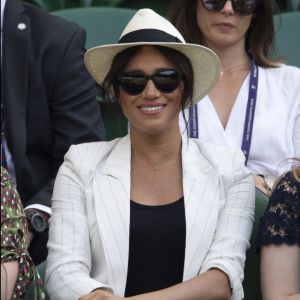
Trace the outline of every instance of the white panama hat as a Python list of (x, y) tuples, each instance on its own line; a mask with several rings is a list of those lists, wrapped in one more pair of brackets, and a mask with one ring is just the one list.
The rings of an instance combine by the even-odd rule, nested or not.
[(200, 45), (186, 43), (183, 37), (173, 25), (167, 20), (150, 9), (139, 9), (129, 22), (122, 33), (118, 44), (101, 45), (90, 49), (85, 53), (84, 61), (88, 70), (97, 83), (102, 84), (111, 67), (114, 57), (120, 52), (130, 47), (146, 45), (153, 46), (162, 46), (174, 49), (182, 53), (190, 60), (194, 73), (193, 92), (192, 105), (195, 104), (208, 94), (215, 85), (220, 75), (220, 63), (218, 57), (212, 50)]

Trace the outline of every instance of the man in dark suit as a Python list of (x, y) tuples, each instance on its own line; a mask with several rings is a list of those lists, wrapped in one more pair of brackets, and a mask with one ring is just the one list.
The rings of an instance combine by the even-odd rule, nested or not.
[(99, 106), (96, 101), (95, 84), (87, 72), (83, 63), (84, 48), (86, 35), (84, 30), (75, 24), (49, 14), (33, 5), (17, 0), (7, 0), (5, 5), (2, 31), (1, 94), (3, 138), (2, 140), (6, 156), (12, 158), (12, 162), (8, 162), (8, 168), (12, 176), (15, 176), (18, 191), (21, 197), (26, 213), (32, 238), (29, 250), (35, 262), (39, 263), (46, 258), (47, 226), (48, 217), (51, 213), (51, 199), (54, 180), (65, 153), (71, 144), (102, 140), (104, 136), (104, 130)]

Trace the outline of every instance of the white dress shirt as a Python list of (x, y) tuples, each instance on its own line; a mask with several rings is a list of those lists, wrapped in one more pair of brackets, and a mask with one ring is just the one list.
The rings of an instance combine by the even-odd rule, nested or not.
[(2, 56), (2, 32), (3, 22), (4, 10), (6, 2), (6, 0), (1, 0), (1, 58)]

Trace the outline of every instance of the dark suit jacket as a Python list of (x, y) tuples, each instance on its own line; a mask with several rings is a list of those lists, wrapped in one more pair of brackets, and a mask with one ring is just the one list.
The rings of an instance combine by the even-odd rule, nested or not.
[(104, 138), (104, 129), (100, 114), (100, 108), (96, 101), (95, 85), (85, 68), (83, 61), (84, 49), (86, 35), (84, 30), (75, 24), (49, 14), (34, 6), (18, 0), (8, 0), (5, 7), (3, 25), (3, 50), (1, 76), (1, 94), (2, 98), (6, 140), (15, 165), (17, 188), (25, 208), (30, 204), (39, 204), (51, 206), (52, 189), (56, 174), (70, 145), (85, 142), (100, 140)]

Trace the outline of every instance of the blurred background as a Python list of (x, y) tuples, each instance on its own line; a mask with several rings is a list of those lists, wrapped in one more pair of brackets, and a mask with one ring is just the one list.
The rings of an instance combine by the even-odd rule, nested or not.
[[(137, 9), (142, 8), (151, 8), (160, 14), (165, 15), (169, 4), (172, 0), (28, 0), (26, 1), (37, 5), (49, 11), (52, 11), (61, 9), (79, 7), (100, 6), (121, 7)], [(280, 11), (281, 12), (300, 10), (300, 0), (274, 0), (273, 3), (274, 3), (273, 8), (274, 14), (276, 14)]]

